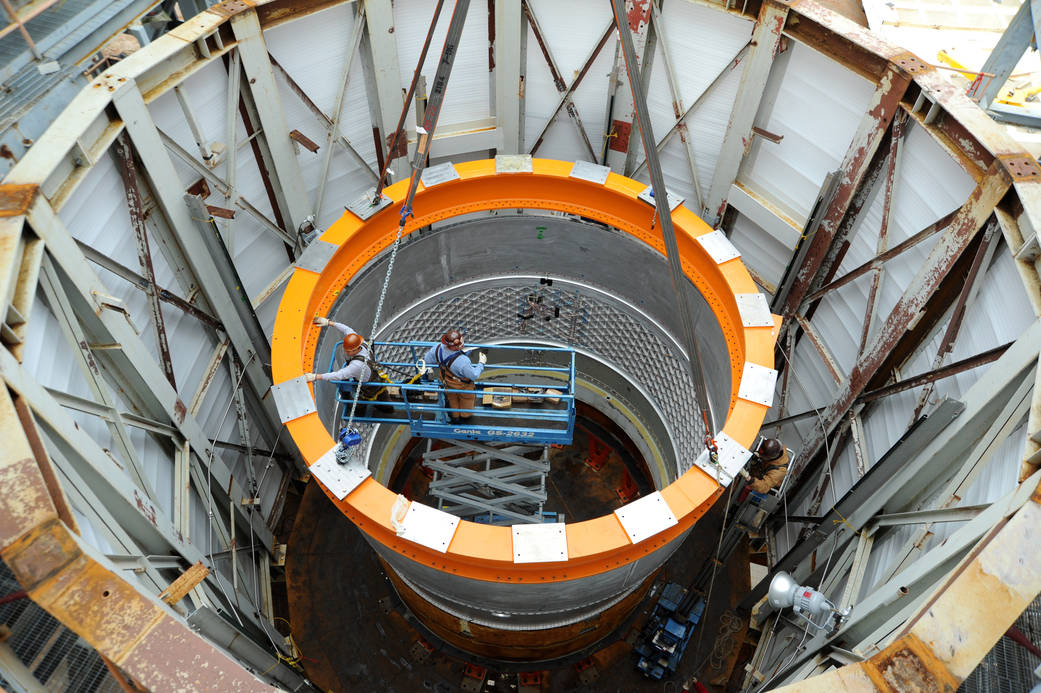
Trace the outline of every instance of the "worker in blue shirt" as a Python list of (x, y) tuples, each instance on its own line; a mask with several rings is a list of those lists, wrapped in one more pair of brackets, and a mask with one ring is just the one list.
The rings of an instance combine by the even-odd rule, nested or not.
[[(446, 332), (439, 343), (430, 348), (424, 357), (425, 362), (432, 365), (436, 363), (440, 371), (440, 377), (445, 388), (456, 392), (445, 392), (449, 409), (462, 410), (470, 410), (475, 407), (476, 397), (475, 393), (457, 392), (461, 390), (474, 390), (476, 381), (484, 370), (487, 358), (483, 352), (478, 355), (479, 364), (474, 365), (467, 354), (463, 351), (464, 345), (462, 335), (458, 330), (453, 329)], [(468, 411), (450, 412), (450, 423), (457, 423), (471, 417), (472, 413)]]

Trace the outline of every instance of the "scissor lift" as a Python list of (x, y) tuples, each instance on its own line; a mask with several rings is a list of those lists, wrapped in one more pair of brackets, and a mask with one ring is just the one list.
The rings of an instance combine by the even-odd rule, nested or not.
[[(472, 345), (468, 351), (487, 350), (499, 360), (488, 363), (481, 378), (475, 385), (476, 404), (472, 409), (449, 408), (446, 394), (452, 392), (468, 393), (472, 391), (448, 389), (441, 380), (437, 364), (425, 364), (425, 371), (420, 373), (422, 357), (434, 342), (374, 342), (374, 354), (397, 354), (399, 359), (379, 362), (392, 377), (362, 384), (383, 388), (379, 400), (359, 399), (352, 422), (356, 423), (409, 425), (413, 436), (445, 440), (467, 440), (493, 442), (516, 442), (541, 445), (570, 444), (573, 438), (575, 415), (575, 354), (574, 349), (524, 346)], [(354, 395), (354, 381), (331, 381), (338, 386), (336, 398), (344, 422), (349, 421)], [(330, 360), (330, 371), (338, 367), (335, 352)], [(469, 414), (469, 418), (453, 424), (449, 419)], [(415, 374), (397, 379), (393, 374)]]

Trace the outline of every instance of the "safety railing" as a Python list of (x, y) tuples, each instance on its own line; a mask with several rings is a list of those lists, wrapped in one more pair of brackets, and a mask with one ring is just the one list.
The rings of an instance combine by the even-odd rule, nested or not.
[[(352, 422), (409, 425), (413, 435), (432, 438), (492, 441), (522, 440), (528, 442), (570, 444), (573, 435), (575, 415), (575, 352), (567, 348), (476, 344), (467, 347), (468, 357), (473, 358), (480, 351), (487, 351), (496, 358), (489, 362), (471, 390), (448, 387), (442, 380), (439, 366), (424, 359), (435, 342), (376, 342), (369, 345), (379, 368), (369, 381), (361, 383), (362, 390)], [(343, 423), (349, 420), (357, 381), (332, 380), (337, 389), (335, 398)], [(450, 406), (449, 395), (475, 396), (473, 406)], [(345, 363), (345, 358), (337, 348), (330, 357), (329, 372), (339, 370)], [(380, 361), (380, 353), (393, 353), (397, 358)]]

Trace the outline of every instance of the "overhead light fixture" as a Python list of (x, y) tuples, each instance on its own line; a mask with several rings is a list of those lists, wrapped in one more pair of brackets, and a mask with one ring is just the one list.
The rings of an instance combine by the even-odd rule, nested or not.
[(800, 586), (787, 572), (781, 571), (776, 574), (771, 581), (768, 593), (768, 602), (776, 609), (792, 608), (794, 612), (803, 618), (811, 625), (818, 629), (834, 633), (848, 617), (850, 608), (841, 611), (820, 592), (808, 586)]

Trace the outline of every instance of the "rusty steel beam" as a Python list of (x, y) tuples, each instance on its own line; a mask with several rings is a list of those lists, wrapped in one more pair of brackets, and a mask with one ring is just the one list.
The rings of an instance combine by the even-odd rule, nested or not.
[(859, 357), (850, 374), (832, 403), (823, 414), (824, 430), (814, 430), (814, 434), (797, 455), (791, 467), (789, 489), (796, 483), (823, 448), (826, 436), (830, 435), (851, 406), (872, 380), (906, 333), (918, 323), (928, 302), (971, 241), (975, 238), (996, 205), (1011, 186), (1011, 177), (1002, 164), (995, 162), (961, 208), (899, 300), (869, 346)]
[[(885, 184), (881, 224), (876, 246), (876, 256), (885, 252), (888, 248), (889, 227), (891, 222), (893, 193), (895, 181), (899, 169), (901, 146), (905, 131), (906, 115), (898, 111), (893, 121), (889, 145), (888, 159), (889, 163)], [(873, 276), (867, 299), (864, 322), (857, 353), (861, 353), (866, 346), (871, 327), (876, 314), (875, 307), (883, 272), (882, 264), (878, 264), (873, 269)]]
[[(978, 246), (956, 302), (952, 310), (952, 314), (932, 364), (934, 370), (939, 368), (946, 357), (952, 350), (960, 330), (968, 305), (976, 294), (981, 268), (988, 264), (994, 252), (998, 225), (996, 220), (992, 220), (988, 225)], [(922, 391), (911, 420), (916, 420), (921, 413), (933, 389), (931, 381)]]
[(653, 44), (651, 40), (651, 0), (627, 0), (624, 19), (616, 17), (616, 24), (623, 30), (623, 24), (628, 26), (632, 40), (635, 57), (632, 62), (623, 58), (622, 51), (616, 53), (612, 84), (608, 94), (609, 111), (604, 159), (600, 162), (607, 165), (616, 173), (627, 175), (631, 167), (634, 149), (631, 144), (637, 119), (637, 105), (633, 97), (633, 80), (639, 80), (648, 89), (644, 76), (650, 73), (649, 63), (653, 55)]
[(781, 297), (779, 314), (790, 318), (799, 308), (826, 257), (838, 230), (850, 207), (853, 197), (867, 174), (873, 157), (898, 110), (899, 103), (911, 82), (911, 76), (892, 64), (884, 73), (874, 93), (867, 112), (854, 136), (841, 165), (841, 180), (822, 214), (822, 219), (809, 243), (808, 250), (800, 267), (796, 269), (793, 283), (785, 296)]
[[(858, 398), (857, 403), (867, 403), (923, 385), (931, 385), (938, 381), (995, 361), (1011, 346), (1012, 342), (987, 350), (976, 355), (942, 367), (936, 367), (929, 371), (865, 393)], [(915, 420), (921, 412), (916, 411)]]
[[(521, 5), (523, 13), (526, 17), (552, 76), (554, 85), (559, 93), (563, 94), (568, 92), (568, 88), (550, 51), (548, 44), (543, 36), (540, 26), (527, 0), (522, 0)], [(564, 106), (570, 118), (577, 128), (583, 142), (590, 157), (590, 161), (595, 161), (597, 157), (594, 151), (576, 105), (568, 98)]]
[(59, 488), (48, 484), (37, 459), (48, 464), (43, 446), (33, 446), (27, 437), (6, 387), (0, 387), (0, 435), (5, 442), (0, 451), (0, 483), (6, 492), (0, 495), (0, 555), (31, 599), (149, 690), (177, 690), (185, 688), (230, 691), (274, 691), (192, 630), (185, 621), (153, 595), (122, 577), (119, 570), (78, 536), (63, 519), (56, 507), (68, 506)]
[(176, 380), (159, 297), (159, 290), (156, 280), (145, 223), (145, 217), (132, 149), (127, 134), (122, 131), (113, 144), (113, 151), (119, 164), (131, 224), (137, 244), (138, 260), (147, 283), (145, 290), (150, 309), (161, 362), (167, 380), (176, 389)]
[(839, 368), (833, 356), (827, 348), (823, 340), (809, 321), (798, 314), (794, 316), (799, 326), (806, 335), (828, 369), (833, 379), (836, 383), (840, 383), (844, 377)]
[(830, 282), (806, 297), (805, 302), (807, 304), (817, 301), (825, 295), (849, 283), (870, 271), (877, 265), (885, 262), (916, 246), (947, 227), (957, 214), (956, 209), (899, 244), (852, 270), (838, 279)]

